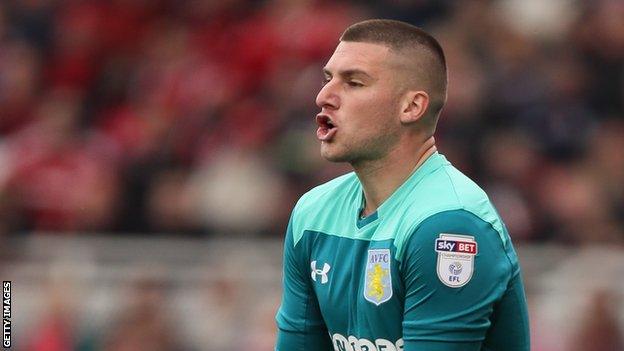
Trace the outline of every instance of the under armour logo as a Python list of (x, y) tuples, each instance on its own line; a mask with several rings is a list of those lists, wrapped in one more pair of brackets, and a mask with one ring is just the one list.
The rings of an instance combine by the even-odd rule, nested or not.
[(331, 268), (329, 264), (325, 263), (324, 262), (323, 267), (322, 269), (318, 269), (316, 268), (316, 264), (317, 260), (311, 262), (311, 276), (314, 281), (317, 281), (315, 276), (320, 275), (321, 277), (321, 284), (323, 284), (327, 283), (328, 279), (327, 273), (329, 272), (330, 268)]

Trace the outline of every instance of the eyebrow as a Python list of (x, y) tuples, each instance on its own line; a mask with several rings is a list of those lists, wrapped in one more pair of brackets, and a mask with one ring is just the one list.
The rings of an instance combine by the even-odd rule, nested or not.
[[(376, 80), (366, 72), (364, 70), (358, 69), (346, 69), (348, 70), (339, 71), (338, 74), (344, 78), (349, 78), (360, 75), (367, 79)], [(329, 76), (333, 76), (332, 72), (328, 69), (327, 68), (323, 68), (323, 72), (324, 74)]]

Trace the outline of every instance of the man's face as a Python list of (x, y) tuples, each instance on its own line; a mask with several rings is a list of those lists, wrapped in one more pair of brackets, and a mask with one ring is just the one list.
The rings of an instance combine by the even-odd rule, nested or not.
[(393, 68), (392, 63), (395, 57), (388, 47), (378, 44), (355, 42), (340, 42), (324, 69), (325, 82), (316, 99), (316, 104), (322, 109), (316, 118), (318, 126), (317, 136), (321, 143), (321, 155), (328, 160), (336, 162), (348, 162), (352, 164), (383, 158), (397, 144), (400, 135), (399, 104), (399, 94), (397, 70)]

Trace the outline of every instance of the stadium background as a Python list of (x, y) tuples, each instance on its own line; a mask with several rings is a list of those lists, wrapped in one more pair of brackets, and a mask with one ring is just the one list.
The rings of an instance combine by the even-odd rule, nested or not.
[(314, 98), (320, 86), (322, 66), (331, 53), (343, 28), (358, 20), (375, 17), (401, 19), (421, 26), (435, 34), (445, 48), (450, 72), (449, 100), (436, 134), (439, 148), (455, 165), (485, 187), (509, 227), (523, 265), (531, 313), (533, 350), (624, 351), (624, 2), (615, 0), (386, 1), (240, 0), (204, 1), (144, 0), (4, 0), (0, 2), (0, 278), (13, 281), (13, 347), (17, 350), (271, 350), (274, 336), (273, 316), (280, 297), (281, 240), (291, 207), (304, 191), (349, 169), (320, 159), (314, 131)]

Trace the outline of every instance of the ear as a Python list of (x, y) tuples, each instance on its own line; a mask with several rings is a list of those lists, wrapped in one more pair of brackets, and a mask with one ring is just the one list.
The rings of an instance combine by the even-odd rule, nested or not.
[(406, 94), (401, 107), (400, 119), (401, 123), (406, 124), (410, 124), (419, 121), (424, 116), (429, 104), (430, 99), (428, 94), (424, 91), (408, 91)]

